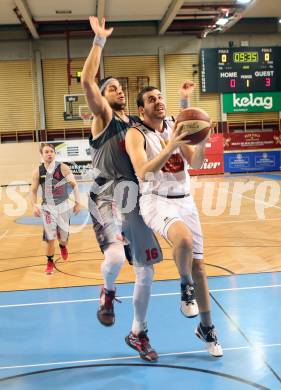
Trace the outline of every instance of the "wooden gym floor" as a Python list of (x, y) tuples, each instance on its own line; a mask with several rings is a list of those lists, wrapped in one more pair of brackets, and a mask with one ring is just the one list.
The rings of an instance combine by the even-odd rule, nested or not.
[[(206, 269), (208, 276), (270, 272), (281, 271), (280, 251), (281, 247), (280, 236), (281, 207), (280, 192), (281, 177), (279, 173), (269, 174), (261, 174), (205, 176), (193, 178), (194, 197), (200, 214), (204, 237)], [(97, 244), (91, 225), (87, 224), (81, 230), (71, 234), (69, 244), (69, 259), (65, 262), (60, 258), (58, 248), (55, 255), (56, 269), (55, 274), (47, 276), (44, 272), (46, 262), (44, 242), (42, 242), (42, 227), (38, 225), (15, 223), (24, 216), (33, 216), (28, 201), (28, 186), (23, 187), (0, 187), (0, 291), (8, 291), (102, 284), (100, 265), (103, 257)], [(165, 261), (155, 266), (155, 280), (177, 279), (178, 275), (173, 261), (170, 246), (160, 238)], [(119, 283), (134, 281), (133, 269), (126, 263), (118, 279)], [(83, 195), (83, 205), (87, 206), (87, 196), (86, 191)]]

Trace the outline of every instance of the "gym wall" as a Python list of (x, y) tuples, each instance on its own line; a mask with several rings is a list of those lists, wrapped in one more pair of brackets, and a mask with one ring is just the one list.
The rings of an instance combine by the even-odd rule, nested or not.
[(37, 81), (36, 79), (34, 61), (31, 59), (26, 59), (24, 60), (0, 60), (0, 105), (1, 109), (0, 122), (0, 131), (5, 132), (17, 130), (35, 130), (38, 126), (38, 120), (39, 116), (38, 111)]
[(33, 142), (29, 142), (27, 143), (14, 143), (0, 144), (0, 187), (6, 185), (11, 185), (17, 182), (21, 182), (30, 183), (33, 170), (40, 164), (40, 160), (39, 147), (37, 143)]
[[(42, 59), (43, 78), (46, 120), (47, 130), (79, 127), (83, 127), (83, 121), (63, 121), (63, 95), (67, 93), (82, 93), (80, 84), (73, 80), (68, 88), (67, 77), (66, 42), (62, 39), (42, 39), (38, 41), (22, 41), (0, 42), (0, 101), (1, 107), (0, 132), (27, 130), (39, 129), (38, 101), (35, 69), (33, 57), (36, 50), (40, 51)], [(210, 113), (214, 121), (220, 120), (220, 99), (218, 94), (201, 94), (199, 90), (199, 68), (193, 65), (198, 64), (198, 54), (201, 46), (208, 47), (228, 46), (228, 41), (233, 41), (235, 46), (239, 46), (242, 40), (248, 40), (250, 45), (281, 44), (281, 34), (258, 34), (254, 36), (242, 34), (232, 35), (210, 35), (204, 40), (192, 37), (148, 37), (113, 37), (107, 41), (104, 51), (104, 64), (105, 76), (111, 74), (121, 77), (129, 77), (129, 82), (134, 84), (137, 76), (149, 76), (149, 83), (159, 86), (160, 76), (158, 61), (158, 52), (160, 47), (164, 51), (167, 106), (169, 114), (177, 115), (178, 109), (178, 90), (181, 81), (188, 78), (193, 79), (198, 86), (192, 98), (192, 105), (199, 105)], [(92, 41), (88, 39), (71, 39), (70, 44), (70, 50), (72, 59), (71, 68), (81, 69), (85, 58), (89, 51)], [(249, 116), (253, 120), (278, 118), (278, 113), (254, 113)], [(133, 93), (129, 93), (129, 107), (131, 113), (135, 113), (135, 98), (136, 92), (133, 88)], [(228, 120), (245, 120), (246, 116), (238, 114), (230, 114)]]

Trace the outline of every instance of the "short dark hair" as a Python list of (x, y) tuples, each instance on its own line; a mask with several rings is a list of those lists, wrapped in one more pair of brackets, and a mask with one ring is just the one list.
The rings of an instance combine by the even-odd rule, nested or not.
[(55, 146), (53, 144), (49, 143), (41, 143), (40, 146), (39, 150), (41, 154), (42, 154), (44, 147), (49, 147), (55, 151)]
[(154, 90), (158, 90), (158, 88), (153, 86), (147, 86), (145, 87), (138, 93), (136, 103), (137, 103), (137, 107), (144, 107), (144, 102), (143, 97), (146, 92), (149, 92)]
[[(98, 85), (101, 90), (102, 87), (107, 81), (108, 80), (115, 77), (111, 76), (107, 76), (109, 77), (104, 78), (100, 80), (99, 79)], [(104, 95), (105, 89), (103, 89), (101, 93), (103, 95)]]

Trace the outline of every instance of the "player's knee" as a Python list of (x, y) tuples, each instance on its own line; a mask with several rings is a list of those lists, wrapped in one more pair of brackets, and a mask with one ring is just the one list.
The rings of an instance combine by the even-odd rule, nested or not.
[(46, 242), (48, 246), (54, 246), (55, 244), (55, 240), (53, 239), (48, 240), (50, 239), (46, 239)]
[(193, 243), (191, 234), (190, 236), (186, 235), (187, 236), (179, 237), (176, 244), (177, 249), (183, 250), (184, 251), (188, 251), (192, 250)]
[(124, 246), (121, 244), (112, 244), (104, 251), (105, 261), (105, 263), (114, 267), (122, 267), (125, 261), (125, 257)]
[(142, 267), (134, 267), (136, 275), (136, 284), (144, 286), (148, 286), (148, 287), (152, 285), (154, 274), (154, 270), (153, 266), (144, 266)]

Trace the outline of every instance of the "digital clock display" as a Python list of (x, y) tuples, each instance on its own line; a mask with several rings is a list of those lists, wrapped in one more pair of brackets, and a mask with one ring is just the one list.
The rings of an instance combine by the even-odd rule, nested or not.
[(218, 92), (222, 93), (276, 91), (281, 90), (281, 47), (260, 47), (258, 48), (230, 48), (208, 49), (202, 49), (200, 53), (200, 62), (201, 88), (202, 92)]
[(234, 52), (233, 55), (233, 59), (234, 63), (257, 63), (259, 60), (258, 52)]

